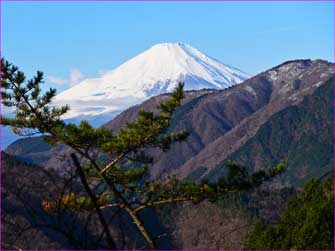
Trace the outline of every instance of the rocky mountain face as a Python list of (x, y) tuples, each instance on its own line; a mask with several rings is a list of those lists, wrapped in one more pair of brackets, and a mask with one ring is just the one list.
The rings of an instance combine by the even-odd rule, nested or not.
[[(333, 64), (322, 60), (295, 60), (286, 62), (247, 80), (240, 84), (224, 90), (207, 90), (187, 92), (183, 104), (175, 113), (171, 123), (170, 130), (187, 129), (191, 134), (185, 142), (177, 143), (168, 153), (162, 153), (154, 150), (155, 163), (151, 170), (151, 178), (162, 177), (176, 173), (180, 178), (191, 176), (197, 178), (205, 177), (220, 164), (254, 137), (264, 124), (274, 115), (290, 107), (299, 105), (305, 97), (311, 95), (328, 81), (333, 75)], [(49, 167), (58, 166), (61, 162), (57, 159), (68, 151), (62, 146), (52, 149), (39, 140), (41, 150), (28, 152), (19, 149), (25, 141), (29, 145), (37, 139), (24, 139), (12, 144), (6, 151), (10, 154), (18, 155), (24, 158), (35, 162), (41, 157), (39, 163)], [(135, 119), (139, 109), (154, 110), (156, 105), (168, 96), (160, 95), (152, 98), (139, 105), (129, 108), (104, 125), (117, 130), (127, 121)], [(281, 127), (275, 129), (280, 133)], [(260, 163), (255, 161), (255, 165)]]

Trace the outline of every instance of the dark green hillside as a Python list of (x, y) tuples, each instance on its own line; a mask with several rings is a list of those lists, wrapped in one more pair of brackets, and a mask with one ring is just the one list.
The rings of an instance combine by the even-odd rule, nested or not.
[(247, 249), (289, 250), (334, 250), (334, 242), (333, 201), (333, 175), (331, 175), (323, 182), (312, 180), (307, 183), (303, 192), (299, 195), (292, 198), (287, 204), (285, 209), (282, 213), (278, 224), (274, 225), (260, 223), (255, 225), (246, 240), (245, 247)]
[(332, 78), (324, 84), (312, 95), (306, 97), (299, 105), (289, 107), (277, 113), (261, 127), (257, 134), (214, 169), (208, 175), (209, 179), (214, 180), (221, 176), (224, 169), (224, 165), (230, 160), (247, 166), (251, 169), (259, 167), (267, 167), (275, 165), (281, 160), (286, 160), (287, 164), (287, 168), (282, 181), (294, 185), (302, 186), (308, 179), (321, 177), (333, 169), (333, 87), (334, 79)]

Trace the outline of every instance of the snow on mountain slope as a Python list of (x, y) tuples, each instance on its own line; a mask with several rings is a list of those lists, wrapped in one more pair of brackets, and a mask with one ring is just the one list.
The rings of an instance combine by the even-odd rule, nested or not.
[(99, 119), (99, 125), (111, 119), (107, 114), (115, 114), (131, 106), (139, 103), (152, 96), (172, 91), (180, 81), (184, 81), (186, 90), (193, 90), (207, 88), (223, 89), (232, 86), (245, 80), (249, 75), (235, 68), (225, 65), (214, 59), (209, 57), (198, 50), (186, 44), (178, 43), (164, 43), (157, 44), (113, 70), (107, 72), (98, 78), (87, 79), (75, 86), (59, 94), (56, 98), (56, 104), (69, 104), (71, 108), (66, 118), (74, 119), (79, 117), (94, 121), (98, 117), (108, 119)]

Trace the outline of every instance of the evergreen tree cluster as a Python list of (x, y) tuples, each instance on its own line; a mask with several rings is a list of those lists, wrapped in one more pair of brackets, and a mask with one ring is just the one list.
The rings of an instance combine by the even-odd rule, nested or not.
[(278, 225), (272, 225), (259, 223), (255, 225), (253, 229), (248, 236), (245, 245), (245, 249), (249, 249), (258, 250), (262, 249), (273, 250), (334, 250), (334, 216), (333, 199), (334, 180), (333, 175), (329, 175), (324, 182), (320, 181), (312, 180), (307, 183), (302, 193), (292, 198), (287, 204), (286, 209), (282, 212)]

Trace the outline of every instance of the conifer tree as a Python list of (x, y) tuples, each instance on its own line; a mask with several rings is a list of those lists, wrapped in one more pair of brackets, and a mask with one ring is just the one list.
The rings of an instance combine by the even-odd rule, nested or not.
[[(95, 210), (98, 215), (110, 248), (115, 250), (117, 247), (102, 212), (103, 209), (112, 207), (122, 209), (128, 213), (151, 249), (157, 249), (155, 241), (138, 215), (143, 209), (159, 205), (184, 201), (190, 201), (197, 203), (207, 199), (214, 200), (218, 197), (230, 192), (250, 189), (256, 187), (280, 173), (284, 170), (284, 163), (280, 163), (277, 167), (259, 171), (249, 176), (244, 166), (230, 164), (228, 170), (228, 178), (224, 178), (215, 184), (206, 182), (194, 183), (186, 179), (180, 180), (175, 176), (165, 180), (148, 180), (149, 168), (153, 161), (147, 150), (151, 148), (159, 148), (163, 151), (168, 151), (172, 144), (186, 139), (188, 132), (184, 131), (172, 132), (168, 131), (172, 114), (180, 105), (184, 95), (182, 82), (166, 101), (159, 104), (157, 113), (143, 110), (139, 112), (139, 118), (132, 122), (128, 122), (116, 133), (105, 127), (94, 128), (86, 121), (82, 121), (79, 125), (64, 122), (62, 116), (70, 109), (67, 105), (60, 107), (55, 107), (51, 103), (56, 94), (56, 90), (51, 88), (43, 94), (40, 87), (43, 82), (43, 73), (39, 71), (33, 79), (27, 80), (25, 74), (6, 60), (2, 59), (1, 63), (2, 93), (2, 104), (15, 110), (15, 118), (2, 118), (2, 124), (11, 126), (16, 134), (26, 136), (42, 134), (45, 140), (53, 145), (64, 144), (72, 149), (71, 157), (87, 195), (66, 194), (59, 202), (45, 202), (46, 210), (52, 210), (52, 205), (66, 206), (76, 210)], [(108, 161), (102, 162), (94, 156), (93, 150), (97, 150), (107, 157)], [(98, 191), (93, 188), (92, 183), (100, 182), (107, 188), (103, 191)]]
[(254, 225), (247, 237), (244, 244), (246, 249), (257, 250), (272, 250), (334, 250), (334, 177), (333, 173), (323, 180), (309, 180), (301, 193), (289, 199), (285, 208), (281, 214), (278, 224), (265, 224), (260, 222)]

